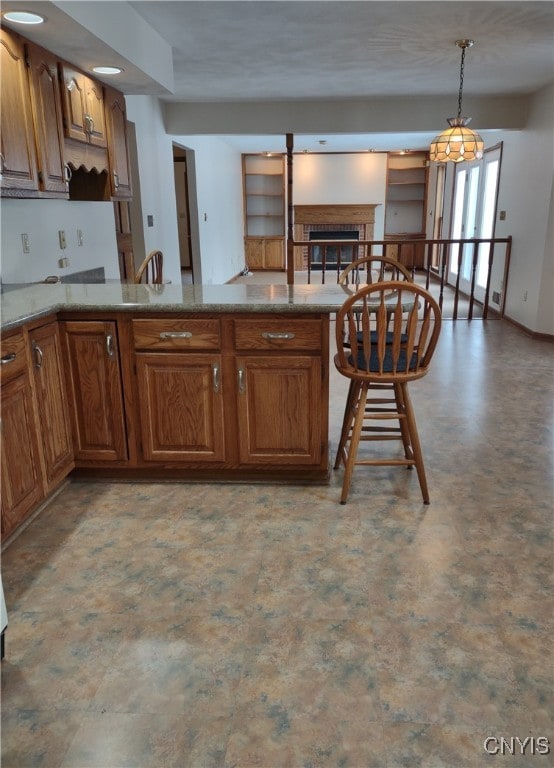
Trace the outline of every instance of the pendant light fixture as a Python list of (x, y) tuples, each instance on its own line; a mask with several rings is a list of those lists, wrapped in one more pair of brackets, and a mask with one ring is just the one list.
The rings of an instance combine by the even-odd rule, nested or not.
[(465, 55), (466, 49), (474, 45), (474, 41), (470, 39), (456, 40), (456, 44), (461, 50), (460, 81), (458, 100), (458, 110), (457, 117), (447, 119), (450, 127), (434, 138), (430, 148), (430, 161), (443, 162), (449, 161), (456, 162), (479, 159), (483, 156), (484, 142), (479, 134), (467, 127), (472, 118), (461, 117), (462, 107), (463, 84)]

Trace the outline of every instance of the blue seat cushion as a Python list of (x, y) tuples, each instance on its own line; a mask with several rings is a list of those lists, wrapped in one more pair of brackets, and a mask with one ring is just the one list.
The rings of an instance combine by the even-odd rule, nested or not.
[[(386, 344), (392, 344), (393, 340), (393, 331), (387, 331), (386, 336)], [(371, 331), (370, 334), (371, 344), (377, 344), (377, 331)], [(363, 333), (358, 331), (357, 338), (358, 344), (363, 344)], [(405, 343), (407, 340), (407, 334), (401, 334), (401, 343)]]
[[(392, 373), (394, 369), (393, 362), (392, 349), (386, 348), (383, 363), (383, 373)], [(369, 371), (378, 373), (380, 369), (378, 355), (376, 349), (372, 348), (370, 355), (369, 367)], [(406, 350), (402, 349), (399, 352), (396, 368), (396, 372), (406, 372), (407, 368)], [(367, 370), (366, 359), (363, 350), (359, 350), (357, 357), (357, 367), (362, 370)], [(417, 366), (417, 354), (415, 351), (411, 357), (409, 370), (415, 370)], [(348, 362), (353, 366), (354, 360), (351, 355)]]

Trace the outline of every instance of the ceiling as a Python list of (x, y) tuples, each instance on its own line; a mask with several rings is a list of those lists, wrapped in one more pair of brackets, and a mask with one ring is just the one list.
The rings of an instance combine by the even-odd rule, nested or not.
[[(554, 2), (488, 2), (360, 0), (287, 1), (259, 0), (169, 0), (51, 2), (2, 0), (2, 10), (25, 8), (45, 13), (49, 23), (19, 31), (86, 70), (96, 63), (119, 63), (125, 70), (112, 84), (129, 94), (151, 94), (172, 102), (249, 102), (369, 99), (387, 97), (452, 96), (452, 115), (456, 112), (461, 52), (454, 43), (458, 38), (473, 38), (476, 44), (467, 51), (464, 78), (464, 96), (507, 96), (533, 93), (553, 79)], [(305, 136), (304, 148), (322, 151), (411, 148), (425, 145), (432, 137), (401, 133), (397, 135)], [(249, 151), (268, 149), (268, 137), (259, 140), (260, 146), (253, 146), (254, 137), (249, 137)], [(171, 74), (164, 77), (160, 67), (166, 57)]]

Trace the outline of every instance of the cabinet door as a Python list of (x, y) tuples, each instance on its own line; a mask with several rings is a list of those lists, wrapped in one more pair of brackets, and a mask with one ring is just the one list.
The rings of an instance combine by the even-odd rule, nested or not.
[(225, 457), (223, 402), (221, 375), (221, 356), (212, 354), (138, 353), (135, 358), (138, 383), (143, 458), (148, 461), (183, 462), (223, 462)]
[(85, 76), (83, 76), (84, 83), (85, 103), (85, 107), (86, 111), (85, 116), (86, 123), (85, 124), (88, 129), (88, 139), (90, 144), (95, 146), (104, 148), (107, 147), (107, 137), (104, 104), (103, 86), (99, 82)]
[(1, 401), (1, 499), (2, 508), (1, 521), (2, 534), (6, 536), (16, 529), (32, 509), (43, 497), (42, 479), (38, 438), (33, 409), (32, 394), (27, 371), (2, 386)]
[(239, 445), (240, 460), (242, 464), (271, 465), (300, 465), (319, 464), (322, 454), (322, 413), (321, 362), (319, 358), (304, 356), (251, 356), (237, 358)]
[(117, 330), (115, 322), (94, 321), (65, 321), (62, 326), (65, 343), (67, 384), (76, 460), (90, 462), (123, 461), (128, 456), (119, 358), (117, 344)]
[(2, 189), (38, 190), (39, 186), (35, 144), (32, 121), (29, 86), (26, 69), (24, 42), (19, 36), (0, 28), (0, 64), (2, 76), (1, 99), (0, 109), (2, 117), (0, 127), (0, 169)]
[(103, 91), (101, 84), (68, 65), (64, 63), (61, 67), (63, 78), (63, 102), (65, 135), (69, 138), (103, 148), (107, 146), (104, 110)]
[(105, 104), (106, 124), (108, 135), (108, 151), (110, 170), (111, 193), (114, 199), (130, 199), (132, 195), (130, 169), (129, 170), (126, 116), (124, 95), (110, 88), (105, 88)]
[(57, 485), (73, 468), (73, 450), (69, 417), (69, 412), (62, 366), (60, 337), (57, 323), (51, 323), (32, 332), (30, 336), (33, 364), (33, 372), (40, 424), (41, 441), (45, 465), (47, 486), (49, 490)]
[(62, 100), (64, 125), (65, 135), (69, 138), (88, 143), (88, 135), (85, 120), (86, 109), (84, 76), (80, 72), (65, 64), (64, 63), (61, 67), (63, 78)]
[(268, 239), (265, 241), (264, 256), (264, 268), (272, 270), (280, 270), (284, 268), (284, 241), (282, 237), (278, 239)]
[(260, 238), (249, 238), (245, 240), (245, 257), (246, 265), (251, 269), (262, 269), (264, 265), (264, 241)]
[(64, 146), (61, 98), (58, 77), (57, 60), (54, 55), (40, 47), (28, 42), (27, 45), (31, 84), (31, 98), (33, 110), (35, 131), (37, 138), (37, 149), (39, 170), (41, 178), (41, 189), (48, 192), (67, 194), (68, 190), (64, 164)]

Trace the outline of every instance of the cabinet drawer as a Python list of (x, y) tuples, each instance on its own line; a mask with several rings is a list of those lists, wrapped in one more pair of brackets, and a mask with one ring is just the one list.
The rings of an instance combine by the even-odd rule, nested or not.
[(220, 321), (216, 319), (137, 319), (132, 321), (134, 345), (134, 349), (163, 350), (171, 350), (180, 351), (188, 349), (196, 350), (201, 349), (219, 349), (221, 344), (220, 335)]
[(0, 354), (1, 361), (0, 368), (0, 381), (4, 382), (13, 378), (25, 370), (27, 363), (25, 351), (25, 342), (22, 334), (18, 334), (13, 336), (2, 339)]
[(322, 347), (322, 320), (298, 320), (281, 317), (273, 319), (235, 319), (235, 344), (237, 350), (265, 350), (278, 349), (284, 351), (319, 351)]

